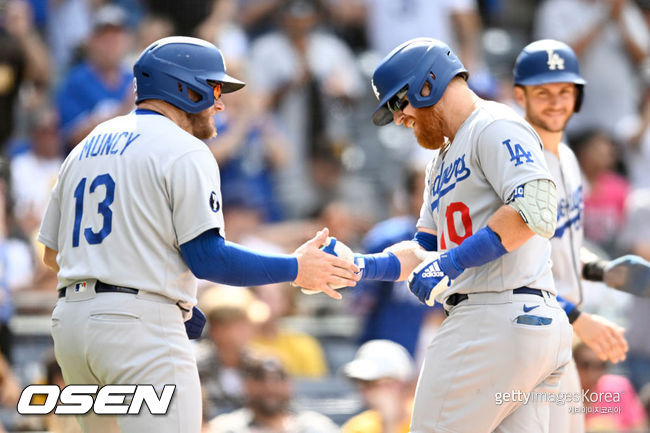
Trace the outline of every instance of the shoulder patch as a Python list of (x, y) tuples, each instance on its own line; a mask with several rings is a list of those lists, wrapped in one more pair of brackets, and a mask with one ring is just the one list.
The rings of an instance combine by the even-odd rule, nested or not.
[(217, 213), (220, 209), (220, 202), (219, 202), (217, 193), (213, 190), (210, 195), (209, 202), (210, 208), (211, 208), (213, 212)]

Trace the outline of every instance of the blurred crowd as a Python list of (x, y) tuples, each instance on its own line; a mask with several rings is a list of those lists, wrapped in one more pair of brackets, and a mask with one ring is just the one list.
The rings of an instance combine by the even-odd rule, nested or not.
[[(566, 141), (577, 154), (584, 180), (582, 221), (587, 242), (607, 258), (630, 252), (650, 259), (650, 0), (182, 0), (0, 0), (0, 352), (0, 431), (76, 432), (76, 425), (70, 417), (20, 418), (14, 410), (21, 389), (29, 383), (63, 383), (52, 353), (48, 318), (56, 299), (56, 276), (41, 264), (42, 247), (34, 240), (60, 165), (68, 152), (100, 122), (134, 109), (132, 65), (141, 51), (155, 40), (171, 35), (197, 36), (214, 43), (224, 52), (229, 74), (248, 83), (244, 91), (222, 96), (227, 110), (214, 118), (220, 134), (206, 143), (219, 163), (228, 240), (270, 252), (291, 252), (323, 226), (356, 251), (375, 252), (413, 236), (424, 189), (424, 167), (433, 155), (417, 146), (411, 133), (393, 125), (376, 129), (369, 120), (376, 104), (369, 77), (379, 60), (402, 41), (419, 36), (435, 37), (450, 44), (470, 72), (469, 84), (481, 97), (512, 104), (512, 67), (517, 53), (532, 40), (551, 37), (569, 43), (579, 56), (582, 76), (587, 80), (583, 109), (570, 120)], [(322, 295), (306, 296), (288, 285), (236, 288), (199, 283), (199, 302), (210, 323), (196, 349), (204, 396), (205, 432), (214, 432), (408, 432), (409, 403), (422, 352), (445, 316), (441, 309), (422, 306), (403, 283), (370, 282), (345, 290), (343, 302), (335, 302)], [(626, 397), (619, 411), (586, 404), (588, 431), (646, 431), (650, 403), (650, 300), (633, 298), (593, 283), (584, 285), (585, 310), (602, 314), (626, 327), (630, 350), (624, 366), (605, 365), (584, 345), (576, 343), (576, 359), (584, 389), (619, 391)]]

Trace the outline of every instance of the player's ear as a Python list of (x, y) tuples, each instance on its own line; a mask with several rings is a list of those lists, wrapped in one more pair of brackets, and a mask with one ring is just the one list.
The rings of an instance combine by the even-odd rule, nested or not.
[(522, 107), (525, 107), (526, 95), (526, 90), (523, 86), (515, 85), (513, 90), (514, 92), (514, 98), (517, 103)]

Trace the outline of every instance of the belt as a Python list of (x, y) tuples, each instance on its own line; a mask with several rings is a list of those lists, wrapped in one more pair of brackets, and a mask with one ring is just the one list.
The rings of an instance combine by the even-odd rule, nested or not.
[[(468, 294), (463, 294), (455, 293), (451, 295), (446, 299), (446, 304), (450, 306), (455, 306), (464, 301), (468, 299)], [(535, 289), (527, 287), (520, 287), (522, 288), (513, 289), (513, 294), (530, 294), (539, 296), (543, 298), (543, 292), (539, 289)]]
[[(140, 290), (131, 288), (112, 285), (104, 283), (98, 280), (95, 285), (95, 293), (119, 293), (138, 294)], [(67, 288), (62, 288), (64, 289), (59, 290), (58, 297), (61, 298), (65, 297)]]

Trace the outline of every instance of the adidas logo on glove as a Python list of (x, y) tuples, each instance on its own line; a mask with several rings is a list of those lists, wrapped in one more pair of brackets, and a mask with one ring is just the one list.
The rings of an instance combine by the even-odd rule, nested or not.
[(440, 277), (444, 277), (446, 275), (440, 270), (437, 260), (430, 265), (430, 266), (425, 269), (421, 276), (424, 278)]

